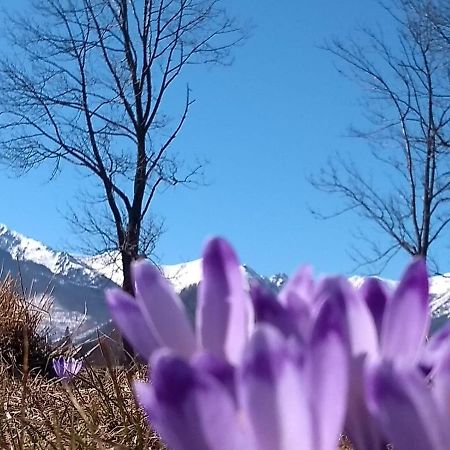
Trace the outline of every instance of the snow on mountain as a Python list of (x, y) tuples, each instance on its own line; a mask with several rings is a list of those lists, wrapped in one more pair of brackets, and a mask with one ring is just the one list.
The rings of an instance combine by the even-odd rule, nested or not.
[[(97, 328), (105, 325), (110, 319), (104, 300), (104, 290), (121, 284), (122, 280), (121, 269), (118, 254), (114, 252), (91, 257), (73, 256), (64, 252), (58, 252), (35, 240), (29, 238), (9, 229), (4, 225), (0, 225), (0, 277), (4, 277), (8, 273), (20, 278), (23, 286), (31, 296), (38, 302), (44, 298), (49, 298), (52, 304), (49, 314), (49, 324), (53, 332), (53, 338), (57, 339), (64, 335), (68, 327), (70, 332), (74, 332), (74, 340), (80, 342)], [(430, 277), (430, 307), (433, 318), (433, 329), (437, 328), (450, 317), (450, 274)], [(198, 285), (202, 278), (201, 259), (178, 264), (161, 266), (162, 272), (178, 292), (192, 285)], [(255, 280), (276, 291), (282, 287), (288, 277), (284, 274), (277, 274), (270, 277), (264, 277), (247, 265), (241, 265), (242, 277), (249, 281)], [(364, 281), (365, 277), (353, 276), (348, 279), (356, 287), (360, 287)], [(397, 281), (383, 279), (387, 284), (394, 288)]]
[[(201, 259), (191, 261), (179, 264), (169, 265), (162, 265), (160, 268), (165, 277), (173, 284), (175, 290), (179, 292), (184, 288), (194, 284), (198, 284), (202, 278), (201, 267)], [(108, 278), (118, 285), (121, 285), (123, 280), (122, 269), (120, 263), (120, 255), (116, 252), (111, 252), (90, 257), (80, 257), (80, 260), (102, 275)]]
[(429, 286), (431, 301), (431, 310), (433, 315), (438, 317), (441, 316), (450, 316), (450, 273), (448, 274), (438, 275), (430, 278), (430, 286)]
[(123, 279), (120, 262), (120, 256), (119, 252), (114, 251), (92, 256), (77, 256), (77, 260), (89, 267), (97, 273), (107, 278), (112, 281), (119, 286), (122, 284)]
[(94, 270), (83, 262), (79, 260), (67, 253), (55, 251), (49, 248), (40, 242), (29, 238), (17, 232), (8, 229), (5, 224), (0, 224), (0, 249), (7, 252), (14, 260), (21, 261), (28, 261), (45, 267), (54, 274), (61, 275), (76, 279), (77, 275), (90, 280), (95, 284), (99, 276), (98, 272)]
[(1, 269), (0, 277), (10, 273), (21, 281), (22, 286), (29, 296), (35, 299), (48, 298), (51, 304), (48, 317), (48, 324), (52, 331), (51, 339), (59, 339), (65, 332), (68, 326), (70, 331), (75, 330), (81, 334), (103, 324), (109, 320), (109, 314), (105, 304), (103, 290), (115, 286), (111, 280), (67, 253), (55, 251), (40, 242), (29, 238), (9, 229), (4, 225), (0, 225), (0, 264)]
[[(199, 284), (202, 278), (202, 259), (198, 259), (178, 264), (168, 265), (161, 265), (160, 268), (162, 273), (172, 284), (176, 292), (180, 292), (185, 288), (190, 286)], [(119, 255), (115, 252), (111, 252), (91, 257), (79, 257), (81, 261), (99, 273), (108, 278), (118, 285), (121, 285), (123, 278), (121, 270)], [(288, 277), (284, 274), (278, 274), (271, 277), (263, 277), (250, 267), (246, 265), (241, 265), (241, 271), (244, 278), (250, 280), (257, 280), (269, 286), (274, 286), (277, 290)]]
[[(357, 288), (360, 288), (366, 279), (367, 277), (356, 275), (354, 276), (350, 276), (348, 279), (353, 286)], [(374, 277), (377, 278), (386, 284), (391, 288), (394, 289), (398, 283), (397, 281), (379, 277)]]

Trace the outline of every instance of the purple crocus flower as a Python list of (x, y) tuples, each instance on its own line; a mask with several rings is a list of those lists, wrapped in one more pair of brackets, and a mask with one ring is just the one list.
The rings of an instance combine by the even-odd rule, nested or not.
[(366, 305), (365, 311), (369, 311), (369, 319), (362, 323), (360, 318), (368, 313), (356, 313), (353, 305), (349, 303), (349, 327), (360, 329), (364, 326), (365, 330), (360, 330), (359, 336), (366, 336), (366, 344), (361, 352), (361, 344), (353, 340), (353, 362), (346, 431), (356, 448), (363, 450), (377, 450), (384, 447), (386, 440), (385, 434), (368, 409), (365, 387), (365, 372), (368, 365), (378, 362), (400, 368), (417, 368), (420, 364), (430, 320), (428, 286), (428, 277), (425, 262), (421, 259), (416, 259), (409, 265), (395, 290), (391, 291), (383, 283), (376, 279), (367, 279), (357, 294), (361, 297), (360, 305)]
[(63, 356), (57, 357), (59, 358), (54, 358), (52, 362), (54, 371), (57, 376), (61, 380), (65, 382), (70, 382), (80, 371), (82, 367), (82, 360), (71, 357), (66, 358)]
[(449, 448), (450, 438), (450, 410), (449, 406), (450, 392), (450, 354), (447, 355), (440, 368), (434, 376), (431, 384), (417, 368), (398, 367), (384, 362), (374, 366), (368, 371), (366, 383), (366, 395), (371, 412), (376, 419), (387, 438), (396, 450), (445, 450)]
[[(136, 295), (136, 300), (119, 290), (109, 291), (107, 297), (112, 316), (129, 342), (151, 365), (151, 383), (135, 383), (135, 392), (150, 421), (172, 450), (232, 450), (245, 448), (251, 450), (334, 450), (340, 433), (345, 430), (358, 450), (379, 450), (391, 441), (397, 450), (416, 449), (443, 450), (450, 441), (448, 401), (450, 394), (450, 325), (425, 344), (429, 325), (428, 296), (428, 278), (424, 261), (417, 259), (411, 263), (394, 291), (376, 279), (369, 279), (357, 290), (344, 278), (330, 277), (314, 282), (309, 268), (301, 268), (277, 295), (254, 284), (247, 293), (236, 255), (224, 240), (216, 238), (208, 242), (203, 257), (203, 280), (199, 289), (196, 329), (192, 329), (181, 301), (168, 283), (154, 267), (144, 262), (136, 262), (132, 269)], [(404, 438), (407, 429), (412, 437)]]
[(435, 342), (433, 355), (423, 352), (426, 334), (429, 326), (428, 295), (428, 278), (424, 260), (417, 259), (409, 266), (396, 289), (392, 292), (380, 281), (374, 278), (367, 279), (358, 291), (345, 278), (325, 278), (315, 283), (308, 267), (301, 268), (287, 283), (277, 298), (269, 292), (265, 292), (258, 287), (253, 287), (251, 291), (255, 309), (255, 316), (258, 321), (269, 323), (278, 328), (284, 335), (303, 340), (307, 339), (319, 308), (324, 302), (331, 301), (337, 303), (345, 316), (351, 351), (350, 390), (346, 426), (346, 432), (358, 450), (377, 450), (382, 447), (384, 439), (379, 426), (368, 410), (365, 394), (364, 376), (366, 365), (371, 362), (381, 360), (400, 366), (417, 366), (427, 358), (428, 361), (441, 351), (443, 338)]
[(200, 286), (197, 302), (196, 330), (193, 330), (181, 300), (176, 294), (170, 284), (160, 273), (158, 269), (145, 261), (137, 261), (131, 266), (135, 289), (135, 299), (120, 289), (106, 291), (106, 298), (113, 318), (128, 341), (143, 358), (148, 361), (155, 350), (164, 347), (172, 350), (187, 360), (199, 351), (205, 351), (236, 364), (240, 360), (253, 324), (253, 313), (250, 298), (244, 285), (239, 263), (234, 251), (226, 241), (220, 238), (214, 238), (208, 242), (203, 254), (203, 279)]
[[(217, 361), (204, 364), (210, 357), (204, 353), (191, 364), (169, 350), (158, 350), (151, 359), (151, 383), (135, 383), (135, 390), (138, 400), (148, 414), (151, 423), (172, 450), (299, 450), (335, 450), (345, 418), (348, 383), (348, 338), (345, 328), (345, 318), (336, 303), (328, 302), (323, 305), (316, 320), (308, 343), (302, 345), (299, 340), (286, 337), (275, 327), (268, 324), (259, 324), (247, 344), (242, 361), (233, 369)], [(230, 390), (230, 382), (235, 386)]]

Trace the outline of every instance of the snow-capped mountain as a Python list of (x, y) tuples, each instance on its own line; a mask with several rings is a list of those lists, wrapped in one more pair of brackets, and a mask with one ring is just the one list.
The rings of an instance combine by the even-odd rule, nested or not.
[[(110, 319), (104, 300), (104, 290), (121, 284), (122, 279), (118, 253), (109, 253), (91, 257), (75, 256), (54, 250), (35, 240), (29, 238), (9, 229), (4, 225), (0, 225), (0, 278), (9, 273), (20, 278), (23, 288), (27, 291), (29, 296), (38, 302), (44, 298), (51, 300), (52, 306), (49, 312), (49, 323), (54, 339), (58, 339), (69, 329), (75, 341), (81, 342), (97, 328), (106, 324)], [(201, 282), (201, 259), (174, 265), (161, 265), (162, 274), (171, 282), (178, 293), (186, 290), (187, 309), (193, 309), (192, 300), (193, 292), (186, 289)], [(430, 307), (433, 318), (433, 329), (437, 328), (450, 317), (450, 274), (430, 277)], [(257, 281), (276, 291), (282, 287), (288, 277), (282, 273), (268, 277), (262, 276), (247, 265), (241, 265), (243, 279)], [(354, 286), (359, 287), (364, 281), (364, 277), (354, 276), (348, 279)], [(396, 281), (383, 279), (389, 286), (395, 287)]]
[[(184, 289), (192, 285), (198, 285), (202, 277), (201, 259), (197, 259), (192, 261), (171, 265), (161, 265), (160, 268), (162, 273), (172, 284), (176, 292), (180, 293)], [(121, 285), (123, 279), (120, 264), (120, 259), (118, 253), (108, 253), (90, 257), (80, 257), (80, 261), (94, 269), (99, 273), (110, 279), (118, 285)], [(250, 267), (245, 264), (241, 266), (241, 271), (245, 279), (250, 280), (256, 280), (261, 283), (276, 290), (280, 288), (287, 278), (286, 274), (279, 274), (269, 277), (262, 276)]]
[(111, 280), (68, 253), (55, 251), (40, 242), (29, 238), (9, 229), (4, 225), (0, 225), (0, 258), (1, 276), (5, 276), (9, 273), (21, 280), (22, 287), (30, 297), (38, 301), (44, 298), (49, 299), (52, 305), (49, 314), (48, 324), (52, 331), (52, 338), (57, 339), (62, 336), (68, 327), (70, 331), (76, 331), (75, 338), (81, 338), (86, 333), (109, 320), (109, 315), (103, 297), (104, 289), (115, 286)]
[[(118, 253), (108, 253), (90, 257), (72, 255), (52, 249), (38, 241), (27, 237), (0, 224), (0, 278), (10, 273), (21, 280), (21, 284), (31, 298), (38, 302), (48, 298), (52, 304), (48, 317), (53, 339), (58, 339), (64, 335), (68, 328), (75, 342), (79, 342), (92, 333), (97, 327), (101, 327), (110, 320), (109, 314), (104, 301), (104, 290), (122, 285), (122, 276)], [(161, 266), (162, 273), (173, 285), (177, 293), (192, 285), (198, 285), (201, 279), (201, 259), (179, 264)], [(247, 280), (254, 279), (276, 289), (279, 288), (283, 275), (277, 275), (272, 279), (261, 276), (248, 266), (241, 266), (242, 274)]]

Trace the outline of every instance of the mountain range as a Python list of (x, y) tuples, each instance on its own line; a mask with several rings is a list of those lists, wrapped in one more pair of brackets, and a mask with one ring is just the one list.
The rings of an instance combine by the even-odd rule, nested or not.
[[(117, 254), (111, 253), (94, 256), (75, 256), (65, 252), (55, 250), (36, 240), (27, 237), (0, 224), (0, 279), (10, 273), (21, 280), (22, 287), (34, 302), (39, 303), (45, 300), (51, 303), (46, 323), (51, 331), (50, 338), (56, 340), (69, 332), (75, 342), (83, 342), (87, 336), (91, 336), (94, 330), (103, 326), (110, 321), (109, 314), (104, 301), (104, 290), (121, 285), (121, 274)], [(185, 301), (188, 311), (193, 309), (192, 293), (188, 288), (198, 285), (201, 279), (201, 259), (174, 265), (161, 265), (162, 272)], [(433, 328), (440, 326), (450, 315), (450, 274), (430, 277), (430, 309), (433, 319)], [(275, 290), (279, 290), (286, 280), (288, 275), (282, 273), (267, 277), (258, 273), (245, 263), (240, 269), (247, 280), (256, 280)], [(353, 276), (348, 279), (357, 287), (363, 283), (365, 277)], [(397, 282), (393, 280), (383, 280), (394, 286)]]

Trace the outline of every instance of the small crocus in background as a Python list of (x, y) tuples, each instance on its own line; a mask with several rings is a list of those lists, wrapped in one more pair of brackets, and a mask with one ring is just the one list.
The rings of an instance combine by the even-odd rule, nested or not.
[(71, 381), (80, 371), (82, 367), (82, 360), (71, 357), (67, 357), (62, 356), (53, 359), (53, 369), (58, 378), (62, 381), (67, 383)]
[[(393, 290), (377, 279), (369, 279), (357, 290), (343, 277), (327, 277), (315, 282), (308, 267), (300, 268), (277, 295), (258, 284), (248, 286), (241, 274), (237, 257), (226, 241), (217, 237), (207, 243), (203, 256), (203, 278), (199, 290), (195, 331), (191, 327), (181, 301), (157, 269), (142, 260), (132, 266), (136, 300), (119, 290), (107, 291), (107, 301), (114, 319), (135, 350), (151, 364), (150, 383), (135, 382), (135, 392), (151, 423), (172, 450), (313, 450), (335, 450), (341, 433), (348, 434), (357, 450), (380, 450), (390, 441), (398, 449), (439, 450), (450, 447), (450, 433), (444, 431), (450, 422), (448, 409), (450, 364), (450, 329), (445, 329), (426, 342), (429, 324), (428, 295), (428, 279), (425, 263), (418, 258), (410, 264), (397, 287)], [(423, 431), (425, 437), (421, 441), (403, 437), (409, 427)]]

